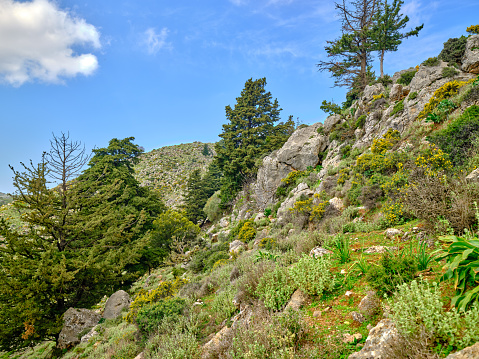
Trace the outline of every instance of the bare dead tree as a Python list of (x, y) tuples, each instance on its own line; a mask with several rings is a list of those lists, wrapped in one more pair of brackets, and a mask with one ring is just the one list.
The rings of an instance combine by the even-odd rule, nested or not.
[(49, 171), (49, 176), (55, 181), (59, 181), (60, 189), (62, 197), (62, 207), (67, 208), (67, 192), (70, 181), (79, 175), (82, 169), (87, 163), (91, 156), (85, 153), (85, 147), (80, 141), (71, 141), (70, 138), (69, 133), (66, 134), (62, 132), (60, 136), (53, 134), (53, 139), (50, 140), (51, 148), (46, 156), (47, 164)]

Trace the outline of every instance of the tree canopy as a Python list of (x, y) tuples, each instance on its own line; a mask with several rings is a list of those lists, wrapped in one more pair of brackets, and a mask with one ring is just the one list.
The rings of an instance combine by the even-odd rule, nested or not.
[[(141, 151), (129, 138), (122, 140), (113, 139), (107, 148), (96, 149), (87, 169), (78, 177), (67, 182), (62, 181), (74, 172), (59, 176), (55, 169), (64, 167), (52, 164), (68, 163), (67, 159), (58, 148), (72, 148), (71, 158), (81, 158), (81, 147), (69, 142), (67, 137), (58, 137), (59, 143), (53, 141), (49, 159), (45, 154), (39, 164), (22, 165), (23, 171), (13, 169), (16, 191), (13, 204), (24, 212), (22, 219), (28, 228), (23, 231), (15, 229), (4, 219), (0, 220), (0, 320), (0, 350), (9, 350), (47, 339), (57, 340), (62, 324), (61, 317), (68, 307), (87, 307), (95, 303), (104, 295), (113, 291), (137, 277), (140, 271), (146, 268), (139, 263), (143, 250), (148, 244), (145, 234), (153, 227), (153, 219), (166, 209), (161, 201), (145, 188), (141, 188), (132, 175), (131, 163)], [(61, 178), (58, 186), (50, 188), (51, 180)]]
[(271, 93), (265, 91), (266, 77), (256, 80), (248, 79), (233, 109), (229, 105), (225, 107), (227, 123), (223, 125), (223, 132), (218, 136), (222, 139), (215, 145), (216, 154), (215, 161), (223, 175), (222, 180), (221, 192), (223, 205), (228, 205), (242, 186), (244, 182), (255, 175), (257, 171), (257, 159), (282, 146), (294, 129), (294, 123), (291, 118), (285, 123), (279, 122), (281, 109), (276, 98), (273, 102)]

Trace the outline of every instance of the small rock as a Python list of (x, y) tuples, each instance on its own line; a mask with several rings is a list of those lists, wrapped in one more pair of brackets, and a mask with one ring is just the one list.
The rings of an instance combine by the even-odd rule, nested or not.
[(353, 343), (355, 339), (353, 335), (350, 335), (349, 333), (345, 333), (343, 334), (343, 338), (342, 342), (347, 344), (349, 343)]
[(221, 218), (220, 223), (219, 221), (220, 226), (224, 228), (228, 226), (229, 224), (229, 223), (226, 217), (222, 217), (224, 218)]
[(352, 319), (357, 322), (359, 323), (363, 323), (366, 322), (367, 319), (365, 318), (363, 314), (359, 313), (360, 312), (353, 311), (351, 314)]
[(319, 310), (317, 310), (313, 312), (313, 317), (321, 317), (322, 312)]
[(193, 307), (196, 306), (202, 306), (204, 304), (201, 300), (197, 300), (194, 304), (193, 302)]
[(144, 359), (144, 354), (142, 351), (141, 353), (137, 355), (134, 359)]
[(91, 338), (97, 336), (99, 334), (96, 330), (98, 326), (99, 325), (95, 325), (90, 331), (90, 332), (81, 337), (81, 338), (80, 342), (82, 343), (86, 342)]
[(350, 296), (354, 294), (352, 291), (347, 291), (345, 294), (345, 296), (349, 297)]
[(458, 352), (449, 355), (444, 359), (475, 359), (479, 358), (479, 342), (478, 342), (473, 345), (469, 347), (465, 348)]
[(246, 244), (239, 240), (235, 240), (229, 244), (229, 252), (238, 254), (239, 253), (246, 248)]
[(337, 197), (335, 197), (331, 199), (330, 198), (329, 203), (332, 207), (338, 211), (341, 211), (344, 207), (343, 201), (339, 198)]
[(290, 309), (288, 308), (295, 310), (299, 310), (303, 304), (307, 301), (308, 297), (307, 295), (303, 293), (300, 289), (297, 289), (293, 294), (290, 300), (287, 305), (286, 304), (285, 310)]
[[(345, 274), (347, 274), (346, 270), (344, 269), (342, 269), (340, 273), (344, 275)], [(350, 291), (346, 292), (349, 293), (349, 292)], [(347, 293), (346, 295), (348, 295)]]
[(255, 224), (258, 224), (261, 220), (265, 218), (265, 217), (264, 213), (261, 212), (256, 215), (254, 220)]
[(476, 169), (471, 172), (471, 173), (466, 176), (466, 182), (469, 183), (479, 183), (479, 169)]
[(311, 250), (309, 255), (312, 257), (317, 258), (327, 254), (332, 254), (333, 252), (322, 247), (316, 247)]
[(362, 340), (363, 336), (362, 338), (362, 334), (358, 333), (354, 333), (356, 334), (353, 334), (353, 336), (357, 341)]
[(388, 228), (387, 230), (386, 228), (385, 234), (388, 238), (392, 238), (401, 234), (402, 232), (401, 230), (394, 228)]
[(372, 246), (368, 248), (364, 253), (369, 254), (380, 253), (384, 253), (391, 250), (397, 250), (397, 247), (376, 246), (375, 246)]
[(212, 235), (211, 238), (211, 242), (214, 243), (218, 242), (219, 234), (220, 233), (216, 233)]
[(366, 296), (362, 299), (358, 306), (358, 311), (366, 317), (370, 317), (369, 318), (377, 313), (380, 307), (380, 301), (375, 292), (373, 291), (368, 291)]
[(396, 328), (394, 324), (391, 320), (387, 319), (383, 319), (375, 327), (371, 329), (365, 344), (361, 351), (351, 354), (347, 359), (380, 359), (391, 358), (385, 356), (385, 349), (393, 344), (397, 339), (398, 333)]

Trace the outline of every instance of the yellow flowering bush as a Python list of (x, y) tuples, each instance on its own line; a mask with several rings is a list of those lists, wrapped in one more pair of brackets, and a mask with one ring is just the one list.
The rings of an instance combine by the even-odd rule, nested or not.
[(452, 169), (452, 164), (448, 157), (442, 150), (438, 148), (433, 145), (429, 144), (425, 151), (420, 155), (416, 158), (415, 162), (416, 166), (426, 169), (425, 174), (429, 176), (433, 176), (437, 175), (440, 171)]
[(151, 303), (158, 302), (159, 300), (171, 297), (176, 294), (183, 285), (187, 283), (187, 280), (179, 278), (177, 278), (173, 281), (165, 281), (161, 282), (157, 288), (147, 291), (143, 289), (136, 295), (134, 300), (130, 305), (130, 310), (126, 316), (126, 320), (130, 323), (134, 323), (136, 319), (139, 310), (144, 306)]
[(473, 82), (475, 80), (464, 81), (460, 81), (454, 80), (449, 82), (448, 82), (441, 87), (435, 91), (429, 102), (425, 105), (423, 110), (419, 113), (417, 118), (420, 120), (426, 118), (436, 107), (442, 100), (449, 98), (456, 94), (460, 88), (468, 84)]
[(479, 34), (479, 25), (472, 25), (468, 27), (467, 27), (466, 31), (469, 33), (474, 34)]
[(383, 155), (390, 149), (399, 141), (400, 137), (400, 135), (398, 131), (390, 128), (383, 136), (381, 139), (374, 139), (371, 148), (372, 153), (376, 154), (380, 154)]
[(405, 211), (404, 204), (400, 202), (395, 202), (388, 200), (383, 206), (381, 210), (384, 216), (383, 218), (384, 226), (392, 226), (396, 224), (401, 223), (404, 219), (404, 215)]
[(214, 271), (215, 269), (227, 264), (230, 261), (227, 259), (223, 259), (225, 258), (221, 259), (215, 262), (212, 268)]
[(391, 176), (381, 185), (381, 189), (387, 194), (392, 195), (398, 193), (401, 189), (403, 187), (408, 183), (409, 172), (402, 168), (402, 163), (398, 163), (399, 170)]
[(281, 179), (281, 181), (285, 186), (289, 186), (296, 183), (296, 180), (300, 177), (305, 175), (306, 173), (306, 171), (293, 171), (289, 173), (285, 178)]
[[(322, 193), (318, 193), (314, 194), (313, 198), (302, 200), (301, 199), (295, 202), (294, 206), (289, 210), (291, 211), (303, 214), (309, 214), (309, 221), (319, 220), (323, 217), (325, 210), (326, 206), (328, 205), (329, 201), (325, 199), (325, 195), (324, 190)], [(318, 202), (317, 204), (313, 202)], [(320, 200), (318, 201), (314, 200)]]
[(244, 223), (239, 232), (238, 237), (239, 240), (245, 242), (245, 243), (250, 241), (255, 238), (256, 234), (256, 230), (252, 222), (248, 221)]
[(276, 241), (274, 238), (266, 237), (262, 239), (261, 239), (258, 245), (259, 248), (266, 249), (270, 250), (271, 249), (276, 246)]
[(337, 182), (339, 184), (344, 184), (347, 179), (348, 179), (349, 175), (349, 168), (344, 168), (339, 171), (339, 176)]
[(384, 93), (382, 93), (378, 95), (373, 95), (373, 99), (374, 101), (385, 97)]

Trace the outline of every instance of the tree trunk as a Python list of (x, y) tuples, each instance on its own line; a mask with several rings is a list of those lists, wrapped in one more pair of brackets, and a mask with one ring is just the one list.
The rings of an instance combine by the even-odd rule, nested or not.
[(380, 78), (383, 78), (384, 73), (383, 72), (383, 65), (385, 50), (383, 50), (385, 49), (381, 50), (380, 59)]

